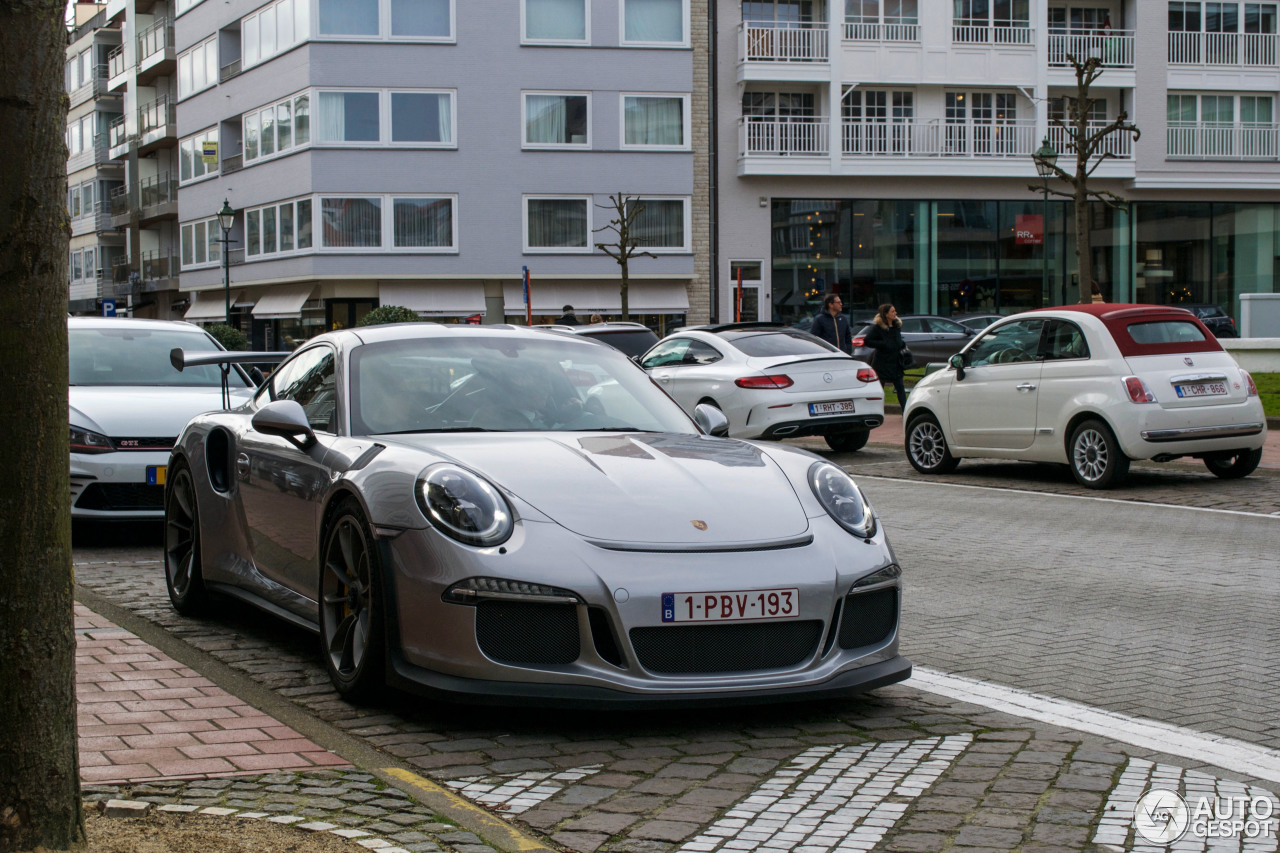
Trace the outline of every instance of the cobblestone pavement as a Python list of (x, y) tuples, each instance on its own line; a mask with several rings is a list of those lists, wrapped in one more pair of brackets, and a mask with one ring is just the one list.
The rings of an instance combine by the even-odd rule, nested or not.
[[(391, 762), (412, 768), (560, 846), (584, 853), (711, 853), (745, 851), (820, 853), (861, 850), (920, 851), (1168, 849), (1133, 846), (1134, 779), (1158, 780), (1178, 791), (1223, 790), (1273, 800), (1274, 783), (925, 692), (906, 682), (857, 699), (787, 706), (670, 712), (586, 713), (452, 707), (397, 694), (374, 706), (353, 706), (334, 694), (320, 664), (314, 637), (230, 602), (211, 620), (189, 620), (172, 611), (165, 596), (158, 547), (145, 543), (133, 548), (76, 550), (77, 583), (240, 672), (322, 722), (379, 750)], [(1018, 625), (998, 623), (1015, 615), (1036, 627), (1038, 611), (1023, 612), (1025, 592), (1004, 577), (980, 577), (970, 595), (947, 598), (927, 581), (934, 572), (921, 554), (955, 551), (953, 568), (974, 559), (968, 550), (992, 545), (990, 531), (972, 530), (962, 552), (951, 543), (965, 516), (925, 537), (909, 512), (938, 516), (937, 505), (912, 509), (914, 484), (869, 479), (866, 487), (891, 529), (914, 532), (894, 539), (910, 577), (903, 639), (916, 663), (947, 669), (939, 655), (954, 647), (969, 650), (994, 621), (993, 648), (973, 654), (997, 663), (1019, 644)], [(1029, 639), (1024, 657), (1009, 660), (1039, 674), (1035, 651), (1088, 647), (1098, 638), (1063, 632), (1061, 623), (1048, 618)], [(1114, 663), (1103, 652), (1074, 660), (1065, 652), (1048, 667), (1069, 667), (1082, 685), (1096, 684)], [(1118, 696), (1158, 680), (1136, 655), (1115, 687)], [(1025, 558), (1015, 568), (1032, 579), (1070, 574), (1053, 560), (1030, 566)], [(1036, 603), (1052, 617), (1055, 595), (1081, 592), (1048, 585)], [(976, 599), (998, 602), (1009, 594), (1009, 604), (984, 613)], [(1155, 610), (1187, 592), (1180, 588), (1150, 605)], [(1275, 850), (1236, 843), (1211, 849)], [(1222, 662), (1237, 657), (1230, 647), (1218, 651)], [(1247, 625), (1258, 615), (1250, 611), (1234, 617)], [(953, 609), (935, 618), (940, 598)], [(975, 518), (985, 510), (962, 498)], [(1082, 547), (1073, 536), (1058, 551)], [(1117, 623), (1108, 633), (1122, 637), (1126, 626)], [(1261, 716), (1272, 725), (1275, 703)], [(1062, 559), (1074, 568), (1083, 556)], [(1195, 574), (1180, 581), (1194, 588)], [(1026, 500), (1010, 491), (1005, 500)]]
[(261, 819), (293, 825), (309, 831), (332, 832), (384, 853), (435, 853), (442, 850), (458, 853), (497, 853), (473, 833), (462, 830), (412, 800), (406, 792), (386, 785), (373, 775), (355, 771), (313, 769), (220, 779), (190, 780), (171, 779), (120, 785), (86, 785), (81, 788), (84, 801), (90, 805), (121, 799), (167, 806), (169, 811), (196, 811), (245, 819)]

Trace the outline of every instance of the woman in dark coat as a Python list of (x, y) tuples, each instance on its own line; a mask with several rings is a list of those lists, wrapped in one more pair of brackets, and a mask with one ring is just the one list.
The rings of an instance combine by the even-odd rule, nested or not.
[(903, 380), (902, 352), (906, 347), (902, 334), (902, 323), (893, 304), (883, 304), (874, 318), (872, 329), (865, 335), (865, 345), (874, 350), (873, 366), (883, 386), (892, 383), (900, 405), (905, 405), (907, 396)]

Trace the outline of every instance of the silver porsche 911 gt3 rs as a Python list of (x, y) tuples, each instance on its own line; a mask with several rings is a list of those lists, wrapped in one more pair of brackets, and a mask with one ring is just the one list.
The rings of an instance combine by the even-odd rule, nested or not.
[(344, 696), (372, 694), (385, 685), (475, 701), (615, 706), (668, 702), (782, 700), (862, 691), (908, 678), (911, 664), (897, 653), (901, 570), (870, 506), (847, 473), (817, 456), (791, 447), (716, 437), (728, 426), (716, 410), (700, 409), (692, 421), (621, 352), (585, 338), (515, 327), (412, 324), (338, 331), (315, 338), (285, 360), (247, 405), (191, 420), (172, 451), (166, 489), (165, 574), (172, 604), (186, 614), (211, 605), (211, 591), (235, 596), (319, 633), (328, 674)]

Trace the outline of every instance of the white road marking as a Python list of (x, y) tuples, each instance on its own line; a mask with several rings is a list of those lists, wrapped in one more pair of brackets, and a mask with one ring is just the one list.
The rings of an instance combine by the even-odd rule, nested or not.
[[(1130, 506), (1137, 506), (1261, 518), (1271, 520), (1280, 520), (1280, 513), (1270, 513), (1168, 504), (1144, 501), (1127, 500), (1088, 495), (1074, 495), (1030, 490), (956, 483), (932, 480), (926, 481), (883, 477), (868, 475), (859, 479), (879, 480), (896, 484), (907, 484), (919, 486), (934, 486), (1036, 496), (1041, 497), (1120, 504)], [(856, 471), (845, 468), (846, 472), (858, 479)]]
[[(1270, 809), (1258, 808), (1255, 817), (1267, 816), (1259, 822), (1261, 831), (1252, 838), (1245, 838), (1243, 831), (1234, 837), (1212, 839), (1211, 849), (1216, 853), (1272, 853), (1277, 850), (1278, 821), (1274, 815), (1280, 815), (1280, 802), (1273, 793), (1260, 788), (1165, 764), (1157, 764), (1138, 758), (1130, 758), (1116, 785), (1111, 791), (1093, 839), (1094, 843), (1124, 850), (1131, 839), (1135, 850), (1191, 852), (1209, 849), (1209, 839), (1196, 835), (1194, 823), (1181, 839), (1168, 846), (1148, 842), (1133, 832), (1134, 811), (1138, 799), (1150, 789), (1164, 789), (1180, 794), (1193, 811), (1201, 798), (1206, 796), (1216, 809), (1219, 798), (1245, 798), (1270, 801)], [(1234, 818), (1246, 818), (1251, 815), (1240, 815), (1237, 799)], [(1253, 805), (1245, 807), (1252, 812)]]
[(915, 798), (920, 797), (973, 741), (971, 733), (944, 737), (851, 746), (818, 746), (805, 751), (729, 811), (713, 825), (678, 849), (680, 853), (744, 853), (760, 848), (763, 853), (790, 851), (801, 853), (848, 853), (871, 850), (903, 816)]
[(1116, 713), (1074, 702), (962, 676), (947, 674), (916, 666), (907, 685), (954, 699), (980, 705), (990, 709), (1097, 735), (1113, 740), (1192, 760), (1268, 781), (1280, 782), (1280, 752), (1235, 739), (1156, 721)]
[(497, 808), (509, 815), (518, 814), (544, 801), (563, 790), (567, 783), (574, 783), (600, 771), (602, 765), (591, 765), (560, 772), (528, 771), (488, 776), (472, 776), (444, 782), (447, 786), (463, 796), (478, 803)]

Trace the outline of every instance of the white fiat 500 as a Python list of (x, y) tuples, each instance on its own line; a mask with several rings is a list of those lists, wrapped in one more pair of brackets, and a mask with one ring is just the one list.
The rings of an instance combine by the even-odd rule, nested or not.
[(1167, 461), (1182, 457), (1198, 458), (1219, 478), (1239, 478), (1252, 473), (1260, 462), (1267, 424), (1255, 384), (1193, 314), (1177, 307), (1102, 303), (1036, 310), (1011, 316), (989, 327), (941, 370), (929, 374), (913, 389), (903, 414), (908, 461), (923, 474), (951, 472), (963, 457), (1003, 458), (1068, 464), (1079, 484), (1092, 488), (1107, 488), (1123, 481), (1134, 458)]

